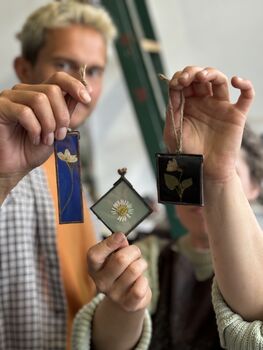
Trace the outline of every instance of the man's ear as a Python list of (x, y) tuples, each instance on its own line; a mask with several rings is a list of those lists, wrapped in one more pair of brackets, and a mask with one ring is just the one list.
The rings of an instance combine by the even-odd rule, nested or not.
[(22, 56), (18, 56), (20, 57), (15, 58), (14, 63), (14, 68), (17, 76), (22, 83), (31, 83), (32, 81), (32, 64)]

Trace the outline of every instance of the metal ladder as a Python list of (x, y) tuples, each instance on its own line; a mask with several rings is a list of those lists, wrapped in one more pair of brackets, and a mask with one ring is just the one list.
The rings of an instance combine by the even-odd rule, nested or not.
[[(107, 9), (112, 16), (119, 33), (118, 37), (115, 43), (117, 52), (124, 77), (134, 109), (146, 148), (154, 172), (156, 175), (156, 165), (155, 154), (159, 152), (165, 152), (165, 146), (163, 143), (163, 133), (165, 109), (166, 109), (167, 87), (158, 77), (158, 73), (164, 73), (164, 68), (158, 44), (147, 6), (145, 0), (101, 0), (102, 5)], [(171, 235), (175, 238), (183, 234), (185, 230), (181, 225), (176, 216), (173, 205), (165, 205), (168, 219), (171, 230)]]

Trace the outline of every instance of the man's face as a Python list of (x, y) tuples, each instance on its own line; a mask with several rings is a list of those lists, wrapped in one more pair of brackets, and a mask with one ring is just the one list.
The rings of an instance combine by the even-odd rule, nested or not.
[(64, 71), (79, 79), (80, 77), (79, 70), (81, 66), (86, 65), (86, 80), (88, 84), (92, 89), (91, 95), (92, 99), (89, 105), (78, 104), (72, 114), (70, 127), (74, 129), (81, 125), (90, 114), (96, 104), (101, 92), (103, 75), (106, 63), (106, 44), (101, 34), (92, 28), (78, 25), (73, 25), (69, 27), (52, 29), (46, 32), (44, 45), (40, 50), (35, 64), (30, 68), (29, 81), (25, 83), (34, 83), (38, 84), (46, 80), (57, 71)]

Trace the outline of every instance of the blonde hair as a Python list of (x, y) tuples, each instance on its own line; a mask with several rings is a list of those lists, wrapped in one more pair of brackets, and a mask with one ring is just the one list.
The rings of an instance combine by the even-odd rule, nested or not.
[(60, 2), (53, 2), (39, 8), (28, 17), (20, 32), (17, 34), (17, 38), (21, 41), (22, 49), (22, 55), (32, 63), (34, 64), (37, 59), (38, 52), (44, 44), (46, 30), (59, 27), (65, 27), (76, 24), (88, 26), (98, 31), (103, 37), (107, 45), (117, 36), (117, 30), (110, 16), (106, 10), (86, 3), (82, 3), (71, 0), (65, 0)]

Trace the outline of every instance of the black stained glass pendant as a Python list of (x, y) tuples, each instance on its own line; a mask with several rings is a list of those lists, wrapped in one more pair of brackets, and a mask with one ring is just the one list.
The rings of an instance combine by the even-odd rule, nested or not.
[(178, 205), (193, 205), (202, 206), (204, 205), (203, 194), (203, 155), (185, 154), (180, 153), (176, 154), (163, 154), (159, 153), (156, 154), (157, 166), (157, 177), (158, 199), (159, 203), (172, 203)]

